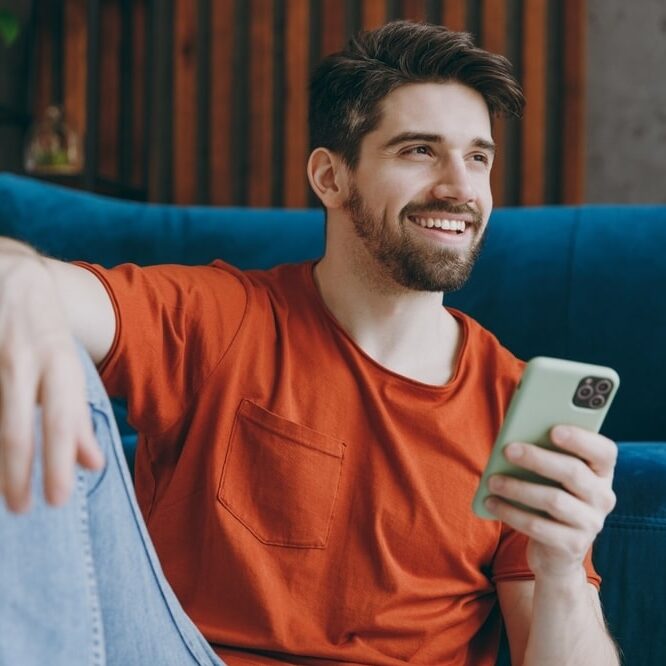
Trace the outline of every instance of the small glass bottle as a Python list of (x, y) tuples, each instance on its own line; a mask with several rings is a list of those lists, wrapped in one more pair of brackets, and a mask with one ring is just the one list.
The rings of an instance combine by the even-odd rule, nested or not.
[(80, 136), (66, 124), (63, 117), (62, 109), (57, 106), (49, 106), (46, 110), (44, 119), (34, 124), (28, 133), (24, 157), (24, 165), (26, 172), (45, 175), (78, 174), (83, 170), (83, 154)]

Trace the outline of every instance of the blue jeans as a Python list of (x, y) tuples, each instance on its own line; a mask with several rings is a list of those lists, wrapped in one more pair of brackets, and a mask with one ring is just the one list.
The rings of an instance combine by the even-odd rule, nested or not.
[(138, 507), (109, 401), (92, 361), (82, 352), (87, 382), (87, 396), (96, 436), (106, 458), (105, 468), (99, 472), (77, 471), (75, 491), (66, 506), (55, 508), (45, 505), (42, 493), (39, 412), (36, 425), (37, 445), (33, 482), (33, 509), (26, 515), (10, 514), (0, 499), (0, 666), (59, 666), (116, 664), (126, 666), (150, 664), (169, 665), (223, 665), (199, 631), (185, 614), (164, 576)]

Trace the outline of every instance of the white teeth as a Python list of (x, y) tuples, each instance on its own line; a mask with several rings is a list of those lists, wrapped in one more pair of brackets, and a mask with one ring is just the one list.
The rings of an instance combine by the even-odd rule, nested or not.
[(418, 223), (424, 228), (440, 228), (444, 230), (464, 232), (466, 228), (466, 222), (461, 220), (438, 219), (432, 218), (428, 218), (414, 217), (413, 220)]

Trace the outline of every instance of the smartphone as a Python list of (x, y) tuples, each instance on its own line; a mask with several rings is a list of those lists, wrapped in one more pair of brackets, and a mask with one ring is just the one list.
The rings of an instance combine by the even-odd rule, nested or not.
[(488, 478), (495, 474), (509, 475), (522, 479), (557, 487), (556, 482), (514, 465), (507, 460), (503, 453), (505, 446), (515, 441), (531, 443), (557, 451), (548, 434), (555, 425), (574, 425), (591, 431), (598, 432), (619, 386), (620, 381), (617, 373), (612, 368), (547, 357), (534, 357), (527, 365), (510, 403), (504, 422), (493, 447), (489, 461), (482, 475), (472, 506), (474, 513), (481, 518), (497, 520), (484, 506), (484, 501), (491, 494), (487, 485)]

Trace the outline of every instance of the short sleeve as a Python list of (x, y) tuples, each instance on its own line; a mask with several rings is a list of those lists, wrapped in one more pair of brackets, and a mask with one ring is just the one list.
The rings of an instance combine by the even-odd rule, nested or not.
[[(533, 579), (534, 575), (530, 569), (527, 560), (527, 553), (528, 537), (507, 526), (502, 524), (500, 540), (492, 565), (492, 583), (504, 581)], [(594, 568), (592, 561), (592, 551), (590, 550), (585, 558), (584, 565), (588, 581), (598, 589), (600, 588), (601, 578)]]
[(100, 279), (111, 298), (116, 316), (116, 334), (111, 350), (100, 366), (100, 374), (109, 395), (127, 399), (129, 424), (146, 435), (158, 434), (177, 421), (202, 384), (230, 347), (243, 319), (247, 301), (242, 272), (219, 261), (207, 266), (189, 266), (167, 265), (143, 267), (126, 263), (111, 269), (94, 264), (77, 262), (78, 266), (88, 269)]

